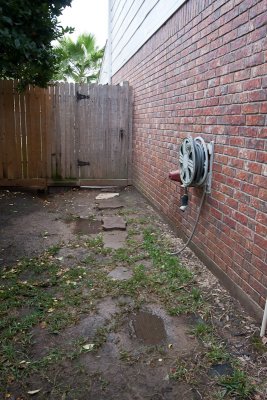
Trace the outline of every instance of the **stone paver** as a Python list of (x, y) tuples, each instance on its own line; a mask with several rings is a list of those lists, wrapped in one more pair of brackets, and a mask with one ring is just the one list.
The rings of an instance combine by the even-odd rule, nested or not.
[(103, 217), (102, 220), (103, 225), (102, 226), (103, 230), (107, 231), (114, 230), (126, 230), (126, 222), (122, 217), (118, 216), (105, 216), (107, 217)]
[(131, 278), (133, 274), (132, 271), (131, 271), (125, 267), (117, 267), (108, 274), (109, 277), (114, 279), (115, 280), (127, 280)]
[(98, 200), (96, 206), (97, 209), (100, 210), (116, 209), (123, 208), (124, 206), (124, 204), (117, 199), (115, 197), (114, 199), (102, 200)]
[(95, 199), (98, 200), (105, 200), (113, 198), (120, 195), (118, 194), (120, 193), (101, 193), (97, 195)]
[(122, 248), (125, 246), (125, 242), (127, 237), (127, 232), (123, 231), (107, 231), (103, 233), (103, 236), (104, 248), (109, 248), (117, 250), (117, 249)]

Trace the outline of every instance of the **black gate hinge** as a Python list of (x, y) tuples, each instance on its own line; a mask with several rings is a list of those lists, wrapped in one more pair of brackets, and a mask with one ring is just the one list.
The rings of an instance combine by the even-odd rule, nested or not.
[(90, 95), (86, 95), (82, 94), (77, 91), (76, 94), (76, 98), (77, 102), (83, 99), (90, 99)]
[(90, 162), (82, 161), (78, 159), (77, 162), (77, 164), (79, 167), (84, 166), (89, 166), (90, 164)]

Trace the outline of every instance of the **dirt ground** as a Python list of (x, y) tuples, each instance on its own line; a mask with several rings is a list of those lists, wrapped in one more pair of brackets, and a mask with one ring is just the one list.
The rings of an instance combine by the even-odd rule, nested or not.
[(119, 195), (107, 200), (96, 200), (97, 195), (107, 193), (100, 190), (54, 190), (51, 194), (2, 190), (0, 194), (0, 284), (1, 312), (0, 335), (1, 342), (0, 365), (0, 399), (107, 400), (144, 400), (179, 399), (183, 400), (214, 399), (267, 399), (267, 349), (259, 337), (259, 327), (255, 322), (228, 293), (190, 250), (186, 249), (179, 259), (170, 255), (170, 250), (180, 248), (182, 244), (158, 214), (134, 188), (129, 187), (118, 191)]

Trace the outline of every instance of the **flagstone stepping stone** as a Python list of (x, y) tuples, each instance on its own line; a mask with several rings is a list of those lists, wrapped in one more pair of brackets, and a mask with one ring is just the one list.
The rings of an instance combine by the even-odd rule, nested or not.
[(114, 230), (126, 230), (126, 221), (120, 216), (106, 216), (108, 217), (103, 217), (102, 220), (103, 225), (102, 226), (103, 230), (107, 231)]
[(108, 274), (109, 277), (115, 280), (127, 280), (131, 278), (133, 274), (132, 271), (131, 271), (125, 267), (117, 267)]
[(96, 207), (98, 210), (115, 209), (123, 208), (124, 207), (123, 203), (119, 201), (119, 200), (115, 198), (116, 199), (100, 200), (98, 201)]
[(101, 193), (97, 195), (95, 199), (98, 200), (105, 200), (113, 198), (120, 195), (118, 194), (120, 193)]
[(125, 246), (125, 242), (127, 237), (127, 232), (123, 231), (105, 231), (103, 234), (103, 238), (104, 248), (110, 248), (116, 250)]

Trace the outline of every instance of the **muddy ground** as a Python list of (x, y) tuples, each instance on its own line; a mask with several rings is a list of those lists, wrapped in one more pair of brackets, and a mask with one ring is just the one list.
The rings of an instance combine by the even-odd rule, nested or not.
[(30, 398), (58, 400), (167, 399), (195, 400), (200, 399), (249, 399), (262, 400), (267, 398), (267, 349), (259, 338), (259, 326), (224, 289), (188, 248), (179, 259), (168, 254), (170, 250), (181, 247), (182, 243), (140, 194), (133, 188), (118, 190), (119, 196), (106, 200), (96, 200), (96, 196), (107, 192), (98, 190), (60, 190), (50, 194), (4, 190), (0, 192), (0, 255), (1, 277), (0, 283), (1, 313), (0, 398), (21, 400)]

